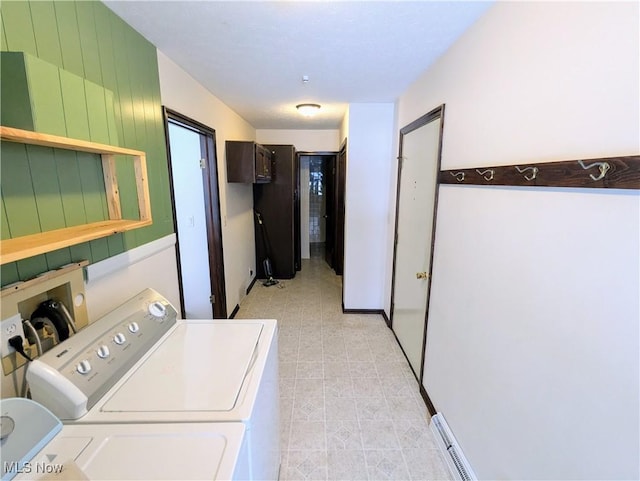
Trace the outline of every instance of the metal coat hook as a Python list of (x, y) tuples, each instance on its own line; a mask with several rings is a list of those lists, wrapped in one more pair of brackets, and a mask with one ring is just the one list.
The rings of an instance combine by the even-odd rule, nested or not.
[(465, 178), (465, 172), (461, 171), (459, 172), (453, 173), (455, 172), (450, 172), (451, 175), (455, 177), (458, 182), (463, 182)]
[(532, 172), (531, 176), (525, 175), (524, 174), (524, 178), (528, 181), (534, 180), (538, 174), (539, 170), (537, 167), (527, 167), (522, 169), (518, 166), (515, 166), (518, 172), (520, 173), (524, 173), (527, 171), (531, 170)]
[[(482, 176), (486, 181), (490, 181), (493, 180), (494, 176), (494, 170), (492, 169), (487, 169), (483, 171), (481, 171), (478, 169), (476, 169), (476, 172)], [(489, 175), (488, 176), (485, 174), (489, 173)]]
[(608, 171), (611, 167), (608, 162), (595, 162), (589, 165), (585, 165), (582, 160), (578, 160), (578, 162), (583, 169), (589, 169), (597, 165), (600, 171), (600, 175), (596, 177), (592, 174), (590, 174), (590, 178), (595, 181), (603, 179)]

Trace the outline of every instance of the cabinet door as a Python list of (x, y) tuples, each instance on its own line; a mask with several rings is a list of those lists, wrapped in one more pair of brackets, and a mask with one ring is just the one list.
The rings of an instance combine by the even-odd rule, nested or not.
[(271, 179), (271, 154), (269, 150), (260, 145), (256, 144), (255, 149), (255, 176), (256, 182), (269, 182)]

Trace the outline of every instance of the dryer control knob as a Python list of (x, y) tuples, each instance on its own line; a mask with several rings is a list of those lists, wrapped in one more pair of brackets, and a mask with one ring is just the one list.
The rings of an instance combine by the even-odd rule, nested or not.
[(107, 345), (101, 345), (97, 350), (97, 354), (99, 358), (104, 359), (106, 359), (110, 354), (110, 352)]
[(76, 367), (77, 372), (84, 375), (90, 372), (92, 368), (91, 369), (91, 365), (88, 360), (81, 360)]
[(139, 327), (138, 323), (134, 321), (135, 322), (131, 322), (128, 326), (129, 331), (134, 334), (138, 332), (140, 328)]
[(154, 317), (158, 318), (162, 318), (166, 316), (167, 310), (166, 311), (166, 306), (159, 301), (155, 301), (151, 303), (150, 303), (148, 307), (148, 310), (150, 314)]
[(125, 343), (126, 341), (126, 337), (121, 333), (117, 333), (114, 337), (114, 341), (117, 345), (121, 345)]

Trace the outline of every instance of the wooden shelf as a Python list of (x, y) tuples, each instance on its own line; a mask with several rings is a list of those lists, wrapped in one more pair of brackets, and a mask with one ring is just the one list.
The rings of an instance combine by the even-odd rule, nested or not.
[[(0, 265), (118, 233), (150, 225), (152, 221), (146, 164), (146, 154), (141, 151), (28, 131), (8, 127), (0, 126), (0, 140), (5, 141), (92, 153), (101, 155), (109, 216), (108, 220), (48, 231), (0, 241)], [(139, 215), (139, 219), (122, 219), (119, 191), (115, 163), (115, 155), (131, 156), (134, 167)]]
[(1, 250), (2, 264), (8, 263), (66, 247), (134, 229), (150, 225), (152, 221), (112, 220), (104, 221), (80, 225), (72, 227), (53, 230), (45, 232), (1, 241)]

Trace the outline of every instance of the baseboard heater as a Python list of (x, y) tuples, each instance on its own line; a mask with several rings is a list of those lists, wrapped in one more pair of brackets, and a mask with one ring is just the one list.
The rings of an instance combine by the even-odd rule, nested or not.
[(444, 456), (445, 460), (452, 475), (457, 481), (476, 481), (477, 479), (467, 460), (457, 442), (444, 417), (441, 413), (437, 413), (436, 415), (432, 416), (430, 426), (438, 445)]

